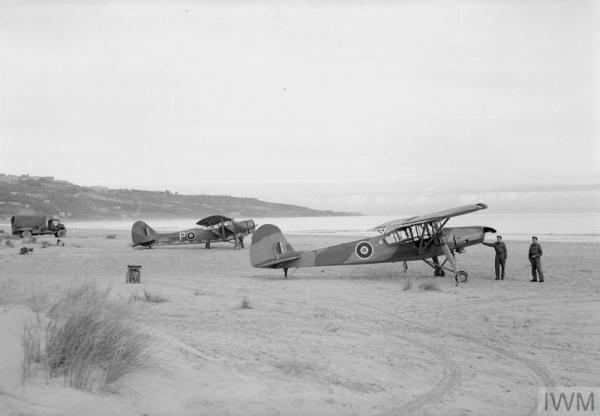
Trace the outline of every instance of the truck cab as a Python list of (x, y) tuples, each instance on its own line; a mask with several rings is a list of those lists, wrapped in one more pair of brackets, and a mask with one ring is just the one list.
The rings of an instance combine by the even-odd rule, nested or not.
[(47, 226), (47, 230), (49, 233), (53, 233), (57, 237), (65, 237), (66, 235), (66, 230), (65, 225), (61, 223), (59, 219), (53, 218), (48, 220)]

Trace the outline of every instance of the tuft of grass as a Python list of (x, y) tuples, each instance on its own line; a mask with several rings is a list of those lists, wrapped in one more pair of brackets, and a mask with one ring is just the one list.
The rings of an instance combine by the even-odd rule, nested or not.
[(435, 283), (431, 282), (425, 282), (419, 285), (419, 289), (427, 291), (440, 291), (440, 290), (439, 286)]
[(134, 322), (129, 320), (130, 312), (126, 304), (113, 299), (108, 289), (102, 291), (89, 283), (83, 283), (70, 289), (60, 298), (51, 304), (46, 322), (38, 320), (25, 328), (23, 340), (24, 359), (23, 368), (24, 379), (30, 376), (35, 364), (41, 363), (45, 372), (48, 377), (64, 377), (65, 383), (75, 388), (93, 391), (105, 391), (108, 386), (126, 374), (131, 372), (144, 365), (147, 359), (147, 349), (149, 345), (149, 338), (136, 327)]
[(248, 298), (246, 297), (245, 296), (242, 300), (241, 304), (238, 309), (252, 309), (252, 307)]
[(25, 324), (22, 342), (23, 349), (22, 376), (22, 383), (23, 383), (34, 374), (36, 365), (40, 364), (44, 359), (44, 355), (42, 349), (42, 343), (44, 339), (44, 335), (42, 332), (42, 325), (40, 321), (40, 315), (37, 313), (37, 320), (33, 322), (28, 322)]
[(117, 235), (115, 234), (108, 234), (107, 236), (106, 234), (106, 239), (116, 239)]
[(158, 303), (167, 302), (168, 300), (160, 295), (158, 294), (154, 294), (144, 289), (143, 294), (143, 296), (142, 296), (138, 294), (133, 295), (133, 300), (138, 301), (144, 301), (150, 303)]
[(14, 246), (14, 245), (10, 239), (7, 239), (5, 242), (5, 246), (11, 248), (15, 247)]
[(50, 244), (47, 240), (43, 240), (41, 243), (41, 248), (48, 248), (46, 247), (50, 246)]
[(405, 281), (403, 288), (403, 291), (407, 291), (411, 289), (413, 286), (413, 284), (412, 280), (408, 279), (410, 280)]
[(193, 293), (195, 297), (196, 296), (199, 296), (202, 292), (198, 289), (194, 289)]

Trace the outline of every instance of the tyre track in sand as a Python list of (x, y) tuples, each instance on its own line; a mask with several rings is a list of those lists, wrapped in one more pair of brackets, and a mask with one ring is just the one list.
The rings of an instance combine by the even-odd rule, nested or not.
[[(399, 325), (392, 323), (391, 326), (394, 329), (403, 329), (430, 336), (433, 341), (442, 334), (452, 337), (465, 343), (476, 345), (495, 352), (500, 355), (526, 369), (534, 378), (537, 382), (538, 386), (552, 387), (554, 384), (553, 380), (543, 367), (534, 361), (523, 357), (497, 346), (491, 344), (482, 339), (454, 331), (431, 327), (424, 325), (412, 320), (400, 317), (395, 314), (394, 319)], [(444, 386), (443, 383), (439, 383), (428, 392), (408, 403), (375, 416), (407, 415), (413, 412), (425, 405), (439, 400), (443, 395), (454, 387), (453, 383)], [(506, 307), (510, 300), (504, 300), (491, 299), (489, 302), (479, 301), (477, 305), (488, 306), (495, 303), (500, 303), (502, 308)], [(385, 311), (362, 303), (355, 303), (355, 305), (371, 310), (380, 314), (385, 313), (392, 315), (389, 311)], [(535, 415), (536, 411), (536, 403), (534, 403), (527, 414), (530, 415)], [(498, 310), (500, 307), (494, 308), (486, 308), (486, 310)], [(436, 308), (427, 308), (428, 311), (432, 311)], [(548, 301), (543, 304), (550, 304)]]
[(427, 404), (439, 401), (447, 393), (454, 389), (459, 383), (460, 375), (460, 371), (454, 360), (451, 359), (448, 354), (436, 347), (432, 347), (430, 343), (425, 343), (414, 338), (408, 337), (403, 337), (403, 340), (408, 340), (426, 349), (430, 352), (435, 354), (439, 358), (443, 371), (441, 380), (432, 388), (428, 391), (417, 396), (401, 406), (373, 415), (376, 416), (384, 416), (405, 415), (410, 414)]

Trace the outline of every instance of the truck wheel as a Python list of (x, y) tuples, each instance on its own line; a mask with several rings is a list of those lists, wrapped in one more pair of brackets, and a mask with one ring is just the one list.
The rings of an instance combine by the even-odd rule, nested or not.
[(56, 233), (56, 237), (60, 238), (64, 238), (66, 235), (66, 231), (64, 230), (60, 230)]
[(22, 232), (21, 236), (24, 238), (30, 238), (32, 235), (31, 231), (25, 231), (23, 232)]

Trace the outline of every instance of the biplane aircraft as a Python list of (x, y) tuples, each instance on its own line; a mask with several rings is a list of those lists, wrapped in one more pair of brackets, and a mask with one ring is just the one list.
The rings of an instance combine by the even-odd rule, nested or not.
[[(480, 203), (459, 207), (439, 212), (392, 221), (380, 225), (369, 231), (378, 231), (380, 235), (320, 249), (307, 251), (296, 251), (286, 239), (279, 228), (271, 224), (262, 225), (253, 235), (250, 252), (251, 265), (258, 268), (282, 268), (286, 277), (290, 268), (342, 265), (353, 265), (403, 261), (405, 269), (408, 261), (423, 261), (434, 269), (434, 276), (444, 276), (446, 271), (453, 274), (457, 283), (467, 281), (468, 273), (463, 270), (458, 270), (455, 253), (462, 253), (466, 247), (482, 243), (487, 232), (496, 233), (495, 229), (482, 226), (456, 227), (445, 227), (449, 220), (453, 217), (485, 209), (487, 205)], [(440, 264), (439, 257), (445, 256), (445, 260)]]
[(204, 243), (206, 248), (209, 249), (212, 242), (229, 242), (234, 244), (236, 248), (244, 248), (244, 237), (255, 231), (255, 224), (253, 220), (234, 221), (233, 219), (220, 215), (214, 215), (205, 218), (195, 223), (201, 227), (178, 232), (164, 233), (158, 233), (143, 221), (138, 221), (132, 225), (132, 233), (133, 247), (142, 246), (149, 248), (153, 246), (165, 245), (192, 244)]

